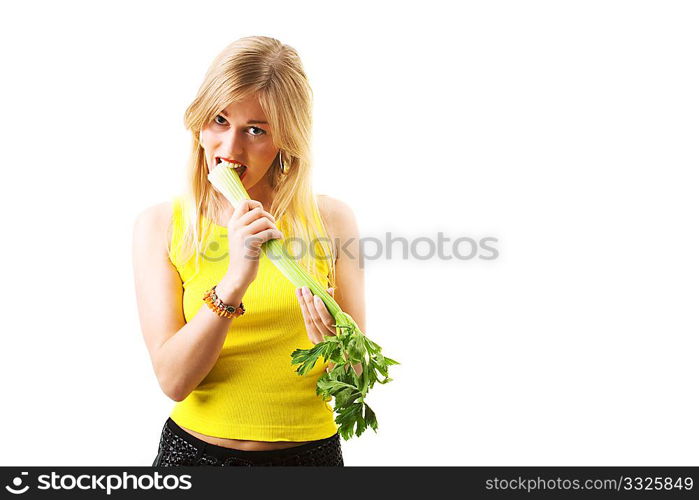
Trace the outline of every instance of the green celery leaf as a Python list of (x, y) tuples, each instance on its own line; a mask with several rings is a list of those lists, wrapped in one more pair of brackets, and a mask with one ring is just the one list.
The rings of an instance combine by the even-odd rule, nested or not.
[(347, 402), (354, 392), (352, 388), (344, 388), (335, 395), (335, 401), (336, 407), (342, 407), (347, 406)]
[(357, 437), (361, 436), (361, 435), (367, 427), (367, 424), (361, 414), (360, 413), (357, 417), (357, 422), (356, 435)]
[(355, 363), (364, 359), (365, 353), (366, 352), (364, 348), (361, 344), (361, 342), (357, 342), (356, 339), (352, 339), (349, 343), (347, 351), (351, 361)]
[(384, 356), (384, 358), (386, 362), (387, 365), (399, 365), (400, 363), (390, 358)]
[(365, 419), (375, 432), (376, 432), (378, 428), (378, 424), (375, 413), (373, 411), (369, 406), (369, 405), (365, 403)]

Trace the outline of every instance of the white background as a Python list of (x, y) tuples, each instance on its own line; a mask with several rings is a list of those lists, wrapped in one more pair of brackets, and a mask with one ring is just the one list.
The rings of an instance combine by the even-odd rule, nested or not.
[(402, 364), (392, 368), (393, 383), (375, 387), (368, 398), (379, 419), (379, 430), (342, 443), (345, 465), (699, 465), (698, 348), (697, 134), (699, 130), (698, 13), (694, 2), (586, 1), (574, 2), (354, 2), (345, 6), (318, 2), (4, 2), (0, 12), (2, 182), (0, 196), (3, 218), (0, 377), (2, 392), (0, 465), (150, 465), (155, 457), (160, 431), (174, 403), (159, 390), (138, 323), (131, 263), (132, 221), (146, 207), (166, 200), (182, 186), (189, 139), (182, 119), (211, 61), (225, 45), (245, 35), (269, 35), (295, 47), (301, 55), (315, 95), (314, 149), (316, 190), (343, 200), (354, 209), (363, 236), (396, 236), (497, 237), (497, 260), (379, 259), (366, 262), (367, 334)]

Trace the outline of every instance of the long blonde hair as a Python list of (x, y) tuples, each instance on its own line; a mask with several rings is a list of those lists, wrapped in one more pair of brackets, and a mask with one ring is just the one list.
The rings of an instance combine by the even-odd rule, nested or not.
[[(215, 116), (232, 103), (256, 94), (273, 131), (274, 145), (282, 150), (286, 174), (282, 174), (277, 158), (269, 169), (265, 179), (272, 186), (274, 195), (270, 210), (286, 241), (302, 241), (304, 246), (290, 249), (300, 265), (313, 275), (335, 287), (334, 249), (327, 238), (328, 234), (317, 204), (311, 181), (312, 92), (300, 59), (295, 49), (273, 38), (261, 36), (249, 36), (227, 45), (211, 64), (194, 100), (186, 110), (184, 118), (185, 125), (192, 135), (192, 147), (187, 167), (187, 180), (183, 199), (186, 216), (180, 255), (185, 263), (195, 251), (197, 271), (204, 240), (221, 209), (224, 198), (209, 182), (205, 152), (199, 141), (199, 133)], [(321, 272), (319, 258), (325, 261), (328, 273)], [(202, 225), (202, 216), (208, 221)]]

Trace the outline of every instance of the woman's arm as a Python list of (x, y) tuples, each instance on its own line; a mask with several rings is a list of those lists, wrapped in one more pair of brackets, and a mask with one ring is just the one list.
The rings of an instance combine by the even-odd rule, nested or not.
[[(169, 232), (172, 207), (170, 201), (146, 209), (136, 219), (133, 229), (133, 251), (132, 256), (139, 318), (143, 335), (159, 385), (166, 395), (176, 401), (182, 401), (196, 387), (210, 371), (217, 360), (233, 319), (218, 316), (202, 301), (202, 306), (188, 324), (184, 318), (182, 301), (183, 295), (182, 282), (178, 272), (170, 260), (168, 254)], [(216, 287), (217, 293), (225, 303), (236, 304), (241, 302), (246, 289), (223, 281)]]
[[(338, 254), (336, 260), (336, 284), (334, 294), (334, 298), (343, 311), (350, 315), (355, 321), (362, 332), (368, 335), (366, 331), (365, 314), (365, 290), (363, 262), (363, 257), (360, 253), (359, 231), (355, 216), (350, 206), (339, 200), (326, 196), (319, 196), (319, 208), (324, 214), (327, 222), (329, 235), (332, 241), (337, 243)], [(354, 366), (356, 374), (361, 375), (362, 371), (361, 364), (357, 362)], [(328, 370), (333, 369), (334, 363), (329, 362)]]

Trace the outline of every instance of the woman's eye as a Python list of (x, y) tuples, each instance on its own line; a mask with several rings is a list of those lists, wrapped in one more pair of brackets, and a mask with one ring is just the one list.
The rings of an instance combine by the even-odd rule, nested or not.
[(261, 128), (252, 126), (253, 127), (249, 127), (248, 130), (253, 130), (257, 132), (255, 133), (251, 133), (251, 135), (256, 136), (264, 135), (266, 132), (262, 129)]
[[(260, 136), (266, 134), (265, 130), (258, 127), (252, 126), (246, 130), (251, 131), (249, 135), (255, 136), (253, 137)], [(221, 125), (226, 125), (226, 120), (220, 115), (216, 115), (214, 119), (214, 123)], [(220, 119), (221, 121), (218, 120)]]

